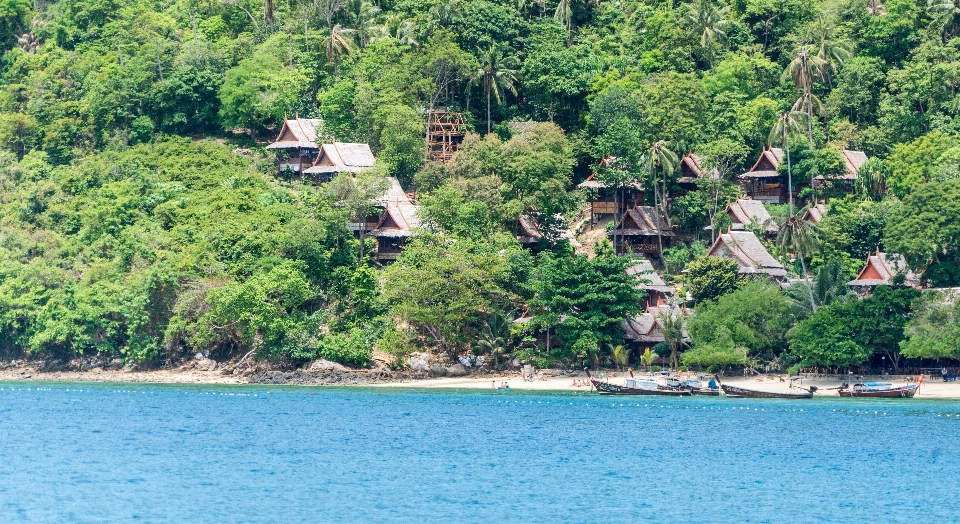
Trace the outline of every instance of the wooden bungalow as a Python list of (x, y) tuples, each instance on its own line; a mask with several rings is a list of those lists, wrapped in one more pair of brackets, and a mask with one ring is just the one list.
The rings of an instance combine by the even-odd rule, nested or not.
[(903, 285), (917, 288), (921, 286), (920, 278), (910, 269), (902, 255), (885, 253), (881, 252), (877, 249), (876, 253), (867, 257), (866, 264), (855, 279), (847, 283), (856, 293), (860, 297), (869, 296), (878, 285), (892, 285), (898, 275), (903, 275)]
[(742, 231), (747, 229), (752, 224), (763, 227), (766, 236), (774, 235), (779, 231), (779, 227), (771, 220), (771, 216), (764, 205), (763, 201), (748, 199), (739, 199), (728, 205), (726, 210), (731, 222), (731, 229), (735, 231)]
[[(577, 188), (591, 190), (596, 192), (589, 200), (590, 204), (591, 222), (595, 223), (603, 215), (612, 215), (622, 213), (631, 208), (644, 203), (644, 188), (638, 181), (621, 187), (617, 195), (617, 188), (599, 181), (595, 172), (588, 176), (587, 180), (579, 184)], [(617, 158), (608, 156), (602, 159), (599, 165), (601, 168), (613, 165), (617, 162)]]
[(826, 177), (821, 175), (814, 178), (814, 184), (815, 188), (821, 189), (828, 186), (832, 188), (838, 189), (848, 194), (854, 193), (854, 186), (857, 179), (859, 170), (868, 159), (867, 155), (861, 151), (854, 151), (843, 149), (841, 152), (843, 156), (845, 169), (843, 173), (838, 174), (834, 176)]
[[(657, 307), (650, 307), (643, 313), (621, 321), (621, 327), (623, 331), (625, 341), (641, 352), (665, 341), (663, 330), (663, 317), (675, 318), (689, 313), (684, 309), (676, 306), (665, 304)], [(689, 335), (684, 328), (683, 332), (683, 340), (689, 344), (690, 340)]]
[(680, 190), (673, 192), (673, 198), (682, 196), (688, 192), (697, 189), (696, 181), (706, 176), (717, 177), (718, 173), (716, 169), (708, 170), (703, 165), (703, 159), (691, 152), (686, 155), (680, 160), (679, 169), (680, 176), (677, 181)]
[(769, 254), (755, 234), (747, 231), (729, 231), (720, 235), (708, 251), (708, 255), (731, 259), (737, 262), (740, 267), (739, 273), (747, 275), (760, 274), (767, 274), (772, 280), (779, 281), (785, 277), (787, 272), (779, 261)]
[(566, 224), (562, 217), (557, 217), (558, 222), (563, 228), (553, 240), (547, 238), (537, 220), (533, 217), (529, 215), (523, 215), (519, 217), (516, 237), (519, 243), (524, 247), (538, 252), (542, 247), (563, 239), (567, 239), (572, 247), (577, 248), (581, 245), (566, 228)]
[(739, 176), (740, 185), (744, 192), (752, 199), (772, 204), (780, 204), (786, 202), (788, 198), (785, 178), (779, 174), (778, 169), (783, 157), (783, 150), (779, 148), (770, 148), (763, 151), (757, 161), (749, 171)]
[(638, 282), (636, 287), (646, 291), (646, 296), (644, 300), (644, 309), (663, 306), (669, 303), (669, 298), (675, 293), (675, 289), (671, 286), (667, 285), (655, 271), (651, 262), (646, 259), (638, 259), (635, 263), (625, 269), (626, 274), (632, 276), (636, 277)]
[(296, 118), (285, 120), (279, 135), (275, 141), (265, 148), (276, 153), (279, 173), (287, 172), (295, 174), (301, 174), (303, 170), (311, 166), (319, 152), (319, 148), (316, 142), (318, 130), (322, 128), (323, 121), (319, 119), (306, 119)]
[(374, 166), (375, 160), (368, 144), (356, 143), (345, 143), (336, 142), (328, 144), (323, 144), (316, 158), (311, 167), (305, 169), (303, 173), (313, 175), (321, 182), (327, 182), (339, 173), (356, 173), (368, 170)]
[(613, 230), (607, 232), (607, 236), (614, 240), (616, 253), (620, 255), (635, 254), (659, 255), (661, 242), (664, 249), (670, 246), (670, 239), (675, 236), (666, 219), (660, 216), (656, 209), (651, 206), (637, 206), (625, 212)]
[(803, 220), (811, 222), (815, 224), (819, 223), (823, 218), (827, 211), (827, 209), (825, 205), (821, 203), (818, 203), (809, 207), (801, 218)]
[(381, 200), (383, 212), (374, 228), (368, 234), (377, 239), (377, 251), (374, 259), (381, 261), (391, 261), (397, 258), (406, 242), (420, 226), (419, 213), (419, 206), (413, 204), (405, 194), (396, 178), (390, 177), (390, 187)]

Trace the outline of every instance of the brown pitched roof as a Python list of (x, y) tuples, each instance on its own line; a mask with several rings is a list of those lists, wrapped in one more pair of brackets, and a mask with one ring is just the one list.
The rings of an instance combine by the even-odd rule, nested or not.
[(334, 142), (330, 144), (323, 144), (313, 166), (303, 172), (308, 173), (334, 173), (349, 172), (354, 173), (364, 171), (374, 166), (375, 160), (368, 144)]
[(761, 201), (749, 199), (739, 199), (728, 205), (727, 211), (731, 218), (731, 228), (735, 230), (743, 230), (746, 225), (751, 223), (755, 220), (762, 226), (766, 224), (765, 228), (767, 232), (776, 233), (780, 228), (771, 220), (771, 216)]
[[(858, 177), (858, 172), (860, 168), (867, 161), (868, 157), (864, 152), (858, 151), (854, 151), (843, 149), (841, 153), (844, 159), (845, 169), (845, 173), (828, 177), (832, 180), (856, 180)], [(824, 180), (824, 175), (817, 175), (813, 180)]]
[[(669, 315), (673, 318), (686, 314), (686, 311), (676, 306), (663, 306), (659, 307), (650, 307), (643, 313), (621, 321), (621, 326), (623, 330), (625, 339), (638, 342), (655, 343), (666, 341), (662, 332), (663, 326), (661, 316)], [(689, 335), (684, 328), (683, 333), (684, 340), (689, 342)]]
[(708, 255), (718, 256), (735, 260), (740, 266), (739, 274), (751, 274), (764, 273), (779, 278), (786, 275), (786, 271), (780, 262), (770, 255), (754, 233), (745, 231), (730, 231), (720, 235), (708, 251)]
[(850, 286), (866, 286), (889, 285), (892, 278), (901, 273), (905, 273), (904, 285), (916, 287), (920, 285), (919, 277), (911, 271), (902, 255), (883, 253), (877, 250), (875, 254), (867, 257), (866, 264), (855, 279), (847, 283)]
[(421, 223), (418, 215), (419, 207), (411, 203), (395, 177), (390, 177), (390, 186), (380, 201), (384, 208), (383, 214), (376, 228), (370, 232), (370, 236), (381, 237), (407, 237), (412, 236), (413, 230), (420, 227)]
[(779, 148), (770, 148), (763, 151), (756, 162), (749, 171), (740, 175), (741, 178), (766, 178), (779, 176), (777, 170), (783, 158), (783, 150)]
[[(689, 153), (680, 160), (680, 170), (681, 176), (677, 181), (681, 183), (691, 183), (705, 175), (702, 158), (693, 153)], [(715, 179), (718, 174), (717, 170), (713, 169), (709, 175)]]
[(323, 121), (319, 119), (305, 119), (297, 118), (285, 120), (278, 137), (275, 142), (267, 146), (266, 149), (281, 149), (302, 147), (307, 148), (317, 148), (316, 139), (318, 129), (322, 127)]
[(806, 220), (815, 223), (819, 223), (822, 219), (827, 210), (824, 204), (820, 203), (809, 207), (802, 217), (802, 220)]
[(636, 206), (625, 213), (614, 230), (607, 233), (608, 236), (618, 235), (635, 236), (657, 236), (659, 231), (661, 236), (673, 236), (673, 232), (668, 226), (666, 220), (661, 217), (653, 207), (649, 206)]
[[(518, 241), (522, 243), (535, 243), (543, 237), (543, 233), (535, 219), (528, 215), (521, 215), (518, 220), (522, 230), (525, 234), (518, 237)], [(567, 239), (574, 248), (582, 246), (573, 236), (569, 230), (564, 230), (560, 238)]]
[(640, 259), (624, 270), (627, 275), (636, 276), (639, 282), (638, 287), (642, 289), (658, 291), (662, 293), (671, 293), (675, 290), (671, 286), (667, 285), (655, 271), (650, 261), (646, 259)]

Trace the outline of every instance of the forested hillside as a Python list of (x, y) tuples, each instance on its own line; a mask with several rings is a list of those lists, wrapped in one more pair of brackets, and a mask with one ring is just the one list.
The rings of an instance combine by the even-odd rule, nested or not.
[[(27, 353), (62, 358), (98, 352), (138, 361), (167, 364), (206, 349), (218, 360), (248, 354), (296, 363), (320, 356), (354, 365), (368, 365), (372, 346), (399, 355), (425, 347), (454, 356), (469, 352), (496, 360), (509, 356), (541, 365), (587, 358), (623, 363), (621, 319), (642, 311), (642, 294), (622, 272), (630, 264), (601, 242), (593, 259), (575, 255), (558, 233), (537, 256), (519, 246), (515, 233), (518, 217), (531, 213), (547, 229), (575, 222), (589, 194), (575, 189), (592, 172), (610, 184), (645, 183), (647, 203), (662, 209), (684, 239), (663, 255), (668, 280), (699, 297), (696, 283), (681, 274), (688, 262), (705, 267), (695, 278), (726, 270), (701, 261), (710, 225), (724, 229), (722, 207), (740, 193), (734, 181), (770, 145), (789, 149), (793, 181), (812, 181), (798, 194), (799, 206), (827, 200), (830, 211), (809, 239), (769, 239), (766, 244), (794, 277), (812, 276), (816, 290), (800, 285), (772, 296), (768, 284), (731, 280), (703, 297), (689, 326), (693, 349), (685, 364), (716, 365), (764, 362), (832, 366), (869, 361), (875, 355), (922, 357), (960, 357), (960, 345), (931, 326), (957, 323), (956, 300), (895, 288), (853, 303), (844, 285), (877, 249), (900, 253), (929, 286), (960, 286), (960, 4), (952, 0), (702, 0), (665, 2), (621, 0), (171, 0), (0, 0), (0, 349), (6, 357)], [(387, 268), (369, 260), (370, 239), (358, 239), (346, 226), (363, 206), (355, 186), (342, 180), (321, 186), (280, 176), (266, 145), (293, 116), (323, 119), (323, 140), (369, 143), (377, 159), (376, 176), (394, 176), (419, 202), (426, 230)], [(463, 112), (470, 131), (453, 161), (443, 165), (425, 162), (426, 112), (440, 108)], [(694, 151), (720, 176), (679, 197), (677, 158)], [(851, 195), (812, 179), (830, 180), (844, 173), (844, 148), (868, 154)], [(664, 356), (686, 349), (681, 326), (670, 326)], [(797, 222), (788, 209), (773, 206), (776, 220)], [(619, 160), (614, 169), (597, 168), (608, 155)], [(512, 324), (526, 311), (532, 322)]]

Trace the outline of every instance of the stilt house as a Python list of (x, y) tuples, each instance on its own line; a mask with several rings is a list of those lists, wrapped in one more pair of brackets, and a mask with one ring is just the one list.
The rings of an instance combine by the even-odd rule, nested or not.
[(360, 143), (345, 143), (335, 142), (328, 144), (323, 144), (312, 166), (304, 170), (305, 174), (313, 175), (321, 182), (327, 182), (339, 173), (357, 173), (371, 169), (376, 162), (368, 144)]
[(661, 242), (664, 248), (669, 247), (670, 241), (674, 234), (666, 219), (661, 216), (653, 206), (637, 206), (625, 212), (613, 230), (608, 232), (607, 236), (614, 240), (616, 253), (620, 255), (635, 254), (659, 255)]
[(322, 129), (323, 121), (319, 119), (308, 119), (297, 118), (285, 120), (277, 139), (265, 148), (275, 152), (277, 156), (278, 170), (282, 173), (287, 172), (300, 175), (304, 170), (312, 165), (319, 151), (319, 147), (316, 142), (318, 130)]
[(772, 204), (780, 204), (786, 202), (788, 197), (786, 182), (777, 170), (783, 157), (783, 150), (778, 148), (770, 148), (763, 151), (757, 161), (749, 171), (739, 176), (740, 185), (744, 192), (752, 199)]
[(737, 262), (740, 267), (739, 273), (748, 275), (757, 274), (767, 274), (772, 280), (781, 281), (786, 275), (786, 271), (780, 262), (770, 255), (754, 233), (746, 231), (729, 231), (719, 235), (707, 254), (711, 256), (716, 256), (731, 259)]

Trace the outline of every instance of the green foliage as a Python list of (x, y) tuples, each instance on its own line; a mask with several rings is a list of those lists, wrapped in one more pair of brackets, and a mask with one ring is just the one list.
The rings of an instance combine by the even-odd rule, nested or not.
[(320, 358), (355, 367), (366, 367), (370, 365), (372, 356), (371, 348), (363, 332), (358, 329), (353, 329), (347, 334), (329, 334), (324, 336), (318, 344), (317, 353)]
[(911, 310), (911, 302), (919, 297), (919, 292), (912, 289), (896, 289), (879, 285), (872, 296), (860, 301), (837, 302), (823, 308), (799, 323), (791, 335), (790, 346), (791, 353), (800, 357), (804, 366), (834, 366), (843, 367), (861, 364), (875, 354), (883, 354), (894, 366), (898, 366), (900, 355), (899, 347), (904, 338), (904, 328)]
[(768, 359), (784, 351), (786, 344), (786, 335), (795, 320), (795, 314), (792, 305), (776, 285), (760, 283), (747, 283), (736, 290), (701, 304), (687, 323), (687, 328), (693, 343), (693, 349), (683, 354), (694, 352), (693, 356), (684, 358), (684, 363), (695, 363), (703, 365), (724, 365), (744, 363), (747, 358), (763, 357)]
[(911, 317), (904, 327), (905, 339), (899, 343), (904, 357), (937, 359), (942, 358), (960, 359), (960, 304), (955, 293), (948, 291), (923, 293), (914, 303)]
[(635, 288), (635, 278), (625, 273), (628, 260), (605, 253), (591, 259), (583, 255), (558, 257), (549, 252), (544, 252), (539, 257), (537, 266), (529, 284), (533, 297), (528, 303), (534, 325), (540, 328), (553, 330), (565, 346), (571, 349), (571, 356), (583, 352), (583, 348), (611, 344), (616, 345), (622, 343), (623, 335), (620, 325), (621, 320), (640, 312), (644, 291)]
[(687, 267), (692, 296), (697, 303), (716, 299), (721, 296), (734, 291), (740, 286), (739, 266), (735, 261), (723, 258), (711, 256), (704, 256), (690, 263)]
[(960, 180), (956, 179), (940, 183), (925, 183), (916, 187), (891, 214), (886, 226), (884, 242), (889, 251), (903, 255), (913, 269), (923, 270), (932, 262), (960, 261)]
[(381, 142), (383, 148), (380, 154), (379, 161), (384, 162), (388, 167), (390, 175), (396, 177), (406, 186), (425, 161), (424, 152), (425, 144), (422, 119), (413, 109), (402, 105), (396, 105), (385, 109), (387, 116), (383, 127)]

